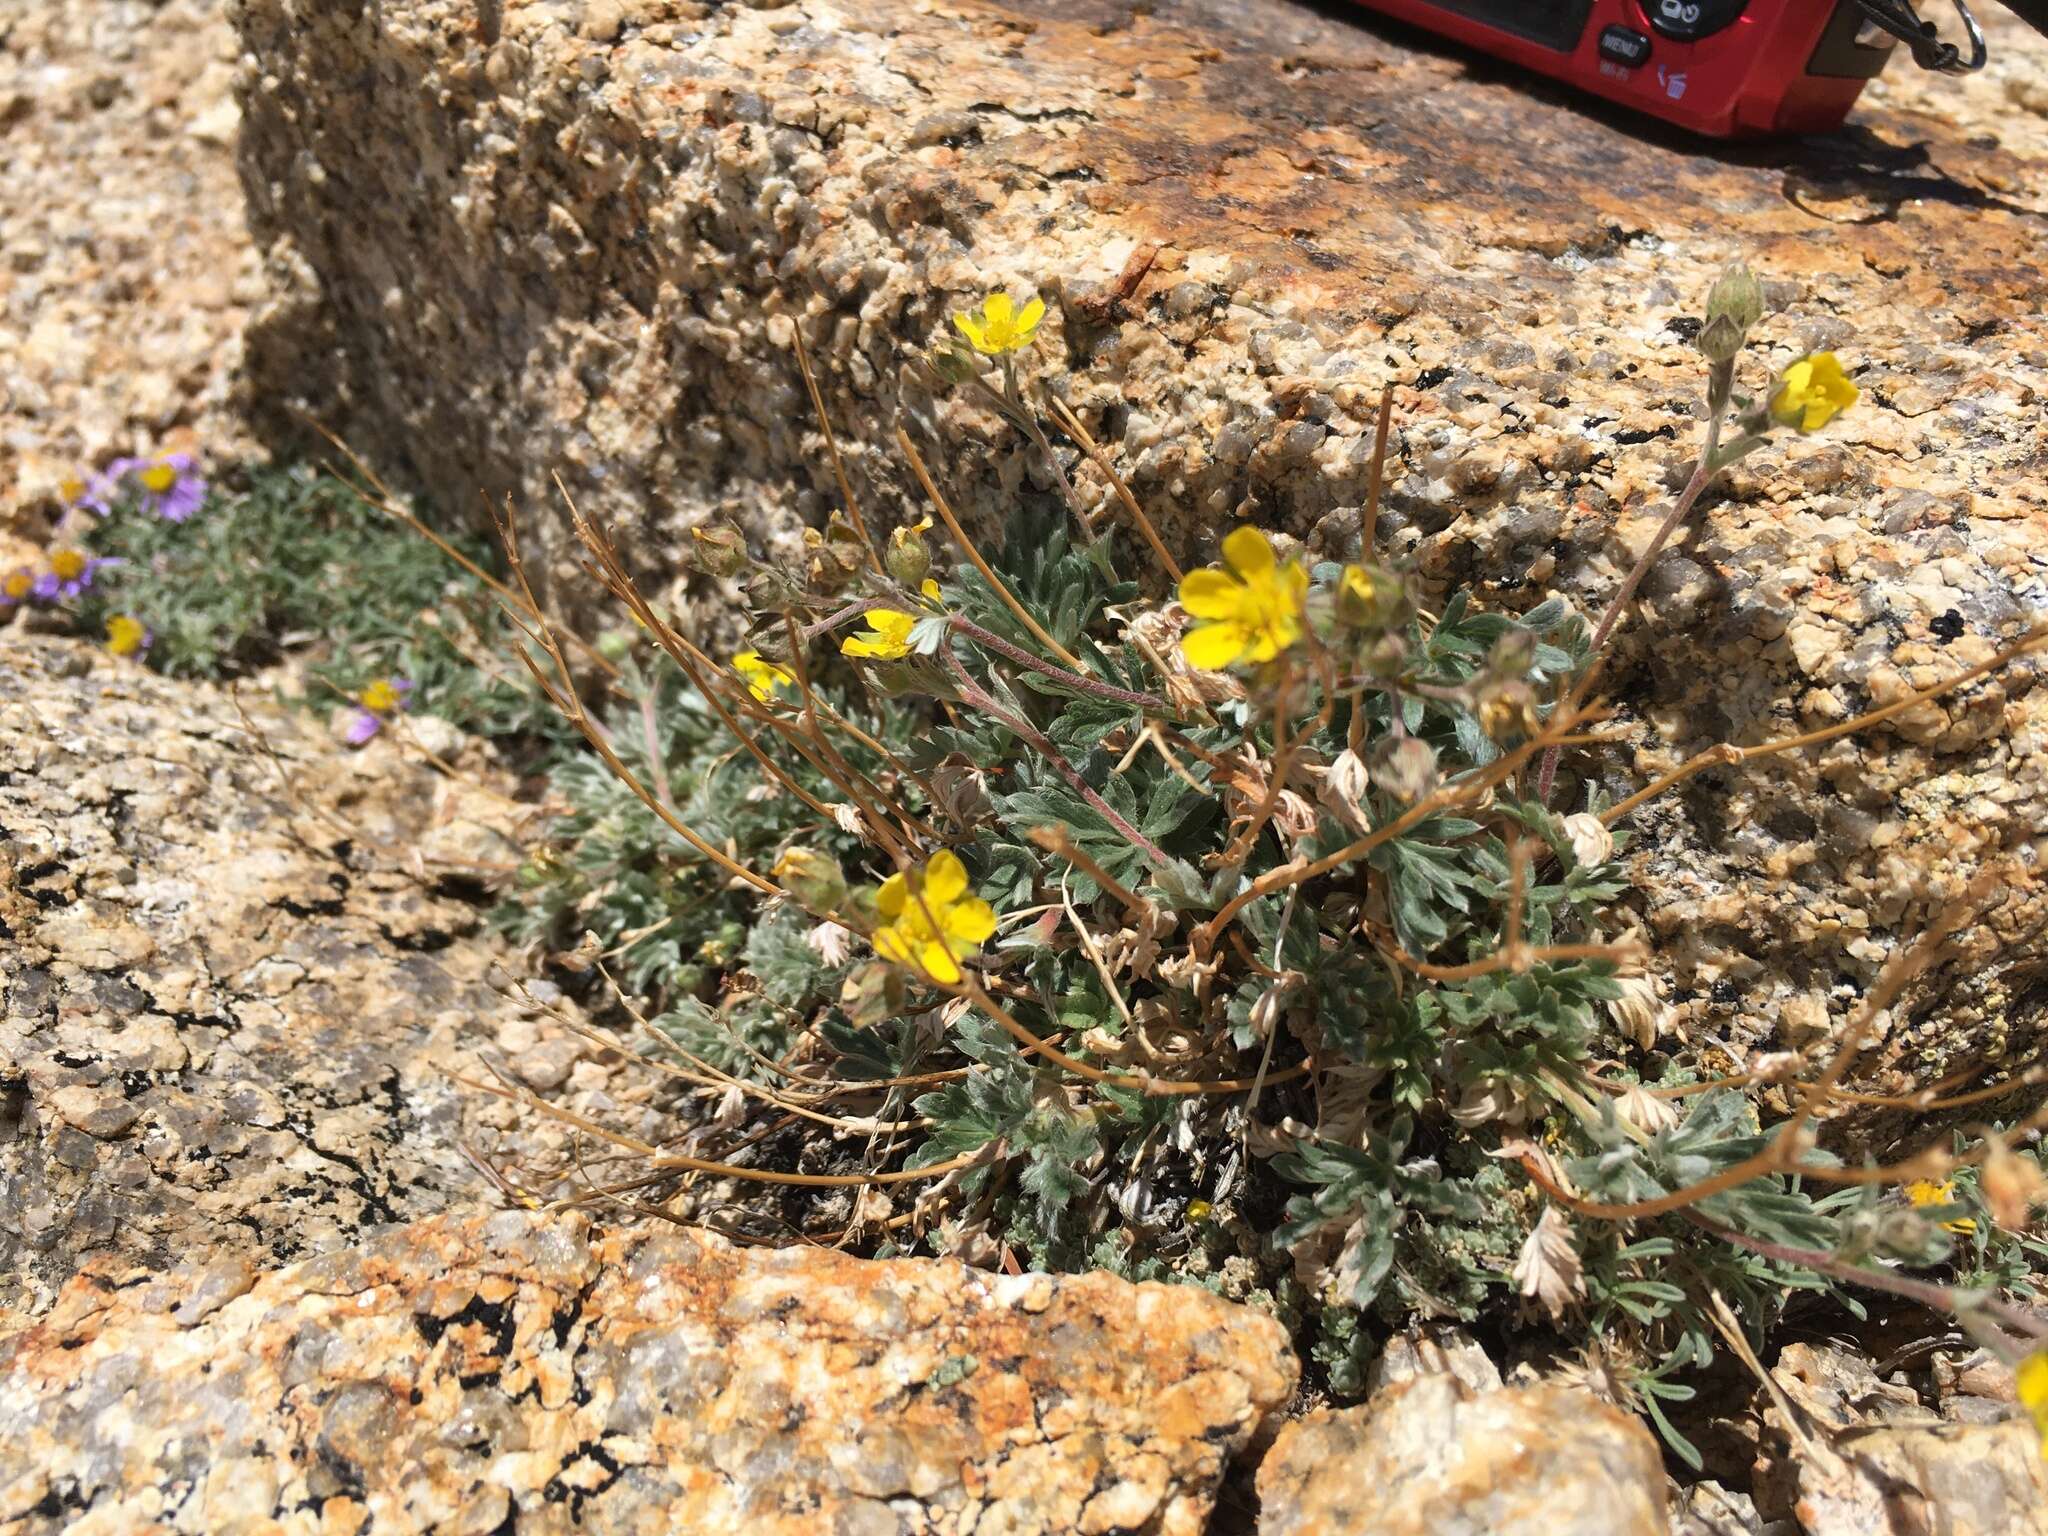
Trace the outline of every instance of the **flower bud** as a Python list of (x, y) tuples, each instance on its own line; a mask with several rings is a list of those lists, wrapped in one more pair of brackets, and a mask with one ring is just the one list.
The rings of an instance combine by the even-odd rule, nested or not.
[(1382, 740), (1373, 750), (1371, 778), (1402, 802), (1419, 801), (1435, 787), (1438, 777), (1436, 753), (1426, 742), (1414, 737)]
[(695, 526), (691, 531), (694, 561), (699, 569), (714, 577), (727, 578), (737, 575), (746, 566), (749, 557), (744, 537), (728, 523)]
[(891, 577), (908, 589), (917, 590), (929, 573), (931, 563), (930, 552), (922, 533), (931, 526), (927, 517), (913, 526), (899, 526), (891, 532), (884, 555), (884, 563)]
[(799, 903), (812, 912), (830, 912), (838, 909), (846, 898), (847, 887), (843, 872), (837, 860), (808, 848), (794, 847), (785, 851), (773, 866), (773, 874)]
[(1481, 727), (1489, 737), (1502, 742), (1519, 737), (1524, 738), (1536, 735), (1541, 728), (1534, 691), (1526, 682), (1516, 679), (1486, 684), (1481, 688), (1476, 711)]
[(1708, 295), (1703, 326), (1695, 342), (1712, 362), (1726, 362), (1733, 359), (1746, 340), (1748, 332), (1761, 320), (1764, 310), (1764, 299), (1761, 285), (1745, 263), (1738, 261), (1727, 268)]
[(1615, 839), (1597, 814), (1582, 812), (1565, 817), (1562, 822), (1561, 829), (1572, 850), (1576, 862), (1584, 868), (1606, 863), (1613, 856)]
[(1364, 631), (1383, 631), (1403, 623), (1408, 613), (1407, 592), (1399, 577), (1379, 567), (1353, 564), (1343, 569), (1336, 586), (1335, 607), (1338, 618), (1347, 625)]
[(948, 341), (935, 345), (927, 355), (926, 362), (944, 384), (955, 385), (964, 383), (975, 377), (977, 372), (972, 353), (957, 342)]
[(1520, 680), (1526, 677), (1534, 664), (1537, 644), (1536, 636), (1527, 629), (1516, 627), (1504, 631), (1496, 640), (1490, 650), (1487, 665), (1489, 672), (1498, 678)]

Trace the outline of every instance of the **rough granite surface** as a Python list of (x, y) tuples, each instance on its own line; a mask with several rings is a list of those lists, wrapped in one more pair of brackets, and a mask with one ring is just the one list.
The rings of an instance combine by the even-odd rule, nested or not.
[(443, 890), (507, 851), (515, 809), (477, 782), (441, 778), (387, 741), (350, 754), (303, 717), (246, 695), (247, 726), (224, 691), (166, 679), (73, 641), (0, 635), (0, 1333), (40, 1313), (90, 1253), (163, 1272), (187, 1265), (233, 1291), (268, 1266), (349, 1245), (377, 1225), (503, 1197), (476, 1164), (506, 1168), (547, 1195), (567, 1138), (543, 1115), (460, 1087), (450, 1074), (487, 1079), (493, 1069), (573, 1110), (634, 1131), (668, 1123), (650, 1100), (650, 1084), (574, 1035), (517, 986), (476, 902)]
[(1108, 1275), (992, 1277), (947, 1261), (864, 1261), (817, 1247), (751, 1251), (693, 1231), (593, 1235), (582, 1217), (508, 1212), (417, 1221), (259, 1279), (233, 1296), (208, 1297), (206, 1282), (98, 1267), (72, 1282), (49, 1317), (0, 1347), (0, 1532), (380, 1533), (612, 1532), (873, 1536), (1200, 1536), (1222, 1471), (1291, 1397), (1298, 1370), (1277, 1322), (1196, 1288), (1127, 1283)]
[[(306, 406), (456, 516), (509, 493), (566, 592), (574, 578), (551, 476), (616, 528), (647, 575), (677, 579), (686, 526), (724, 513), (782, 552), (832, 505), (832, 476), (789, 343), (804, 325), (859, 495), (877, 519), (917, 504), (891, 435), (907, 426), (969, 518), (986, 527), (1045, 478), (1020, 441), (968, 401), (930, 397), (912, 363), (989, 286), (1043, 290), (1052, 309), (1025, 371), (1072, 401), (1175, 544), (1199, 555), (1240, 517), (1288, 527), (1335, 554), (1356, 537), (1376, 400), (1392, 384), (1397, 424), (1383, 543), (1429, 579), (1516, 608), (1556, 591), (1594, 612), (1650, 535), (1689, 460), (1702, 374), (1689, 326), (1716, 270), (1741, 255), (1770, 280), (1753, 380), (1807, 346), (1839, 347), (1865, 399), (1824, 434), (1747, 460), (1657, 568), (1606, 677), (1627, 736), (1593, 771), (1617, 794), (1716, 742), (1753, 743), (1830, 724), (1961, 670), (2038, 620), (2048, 599), (2048, 92), (2048, 41), (1992, 15), (1993, 66), (1963, 82), (1895, 65), (1836, 136), (1730, 148), (1672, 135), (1385, 24), (1273, 1), (1256, 14), (1206, 2), (820, 0), (708, 7), (691, 0), (238, 0), (243, 179), (274, 292), (251, 337), (252, 399)], [(2048, 702), (2035, 661), (1867, 736), (1707, 775), (1640, 817), (1635, 869), (1679, 1030), (1696, 1043), (1802, 1045), (1841, 1021), (1887, 958), (1985, 868), (1999, 868), (2002, 898), (1904, 998), (1873, 1061), (1898, 1084), (2031, 1061), (2048, 1011), (2047, 903), (2030, 879), (2048, 817)], [(726, 597), (699, 584), (678, 606), (713, 624)]]
[(263, 292), (261, 266), (245, 225), (233, 154), (240, 117), (232, 92), (236, 46), (216, 0), (14, 0), (0, 9), (0, 157), (8, 171), (0, 210), (0, 524), (53, 503), (61, 480), (119, 454), (179, 449), (228, 456), (252, 446), (230, 405), (243, 325)]
[(1286, 1426), (1259, 1467), (1260, 1536), (1623, 1536), (1667, 1536), (1663, 1467), (1657, 1444), (1642, 1424), (1586, 1393), (1553, 1385), (1477, 1390), (1444, 1371), (1424, 1373), (1388, 1387), (1361, 1408), (1317, 1411)]

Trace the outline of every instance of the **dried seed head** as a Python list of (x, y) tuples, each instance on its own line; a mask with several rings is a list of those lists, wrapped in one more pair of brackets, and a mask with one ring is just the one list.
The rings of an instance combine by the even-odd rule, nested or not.
[(1607, 1008), (1626, 1036), (1642, 1050), (1651, 1050), (1660, 1036), (1668, 1032), (1671, 1021), (1671, 1009), (1661, 999), (1655, 982), (1645, 976), (1622, 976), (1615, 980), (1622, 995), (1607, 1001)]
[(1614, 1108), (1619, 1119), (1645, 1133), (1652, 1135), (1678, 1126), (1679, 1118), (1670, 1100), (1650, 1093), (1640, 1085), (1632, 1085), (1614, 1101)]
[(714, 577), (727, 578), (737, 575), (746, 565), (749, 557), (745, 539), (736, 528), (723, 522), (695, 527), (691, 530), (693, 563), (702, 571)]
[(1991, 1137), (1980, 1181), (1980, 1189), (1993, 1218), (1999, 1226), (2012, 1231), (2024, 1231), (2031, 1225), (2033, 1210), (2048, 1204), (2048, 1181), (2035, 1158), (2018, 1156), (2001, 1138)]

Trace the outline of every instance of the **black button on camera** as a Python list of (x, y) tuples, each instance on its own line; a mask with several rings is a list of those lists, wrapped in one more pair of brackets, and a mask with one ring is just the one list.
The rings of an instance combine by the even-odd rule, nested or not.
[(1598, 41), (1598, 51), (1602, 58), (1631, 68), (1641, 66), (1651, 56), (1652, 46), (1650, 38), (1639, 31), (1620, 25), (1610, 25), (1603, 30)]
[(1695, 41), (1722, 30), (1734, 22), (1745, 8), (1747, 0), (1638, 0), (1651, 27), (1660, 34), (1681, 41)]

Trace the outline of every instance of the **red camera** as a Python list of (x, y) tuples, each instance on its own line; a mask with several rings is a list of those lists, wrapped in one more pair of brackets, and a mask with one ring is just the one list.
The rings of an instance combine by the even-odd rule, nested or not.
[(1410, 21), (1513, 62), (1698, 132), (1721, 137), (1828, 131), (1840, 124), (1868, 80), (1882, 70), (1898, 37), (1873, 21), (1863, 0), (1359, 0), (1371, 9)]

